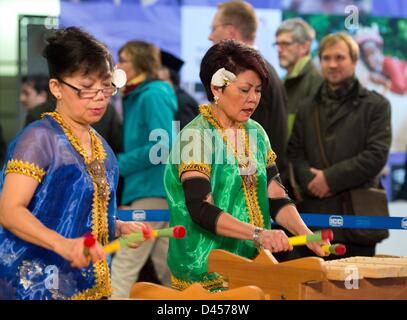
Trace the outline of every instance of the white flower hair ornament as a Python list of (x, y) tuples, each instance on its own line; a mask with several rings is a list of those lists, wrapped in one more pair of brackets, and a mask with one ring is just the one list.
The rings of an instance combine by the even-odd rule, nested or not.
[(211, 84), (215, 86), (222, 87), (227, 86), (233, 81), (236, 79), (236, 75), (233, 73), (229, 71), (224, 68), (220, 68), (214, 73), (211, 80)]
[(125, 71), (121, 69), (117, 69), (117, 68), (113, 71), (112, 78), (112, 83), (117, 89), (124, 87), (127, 81), (127, 77)]

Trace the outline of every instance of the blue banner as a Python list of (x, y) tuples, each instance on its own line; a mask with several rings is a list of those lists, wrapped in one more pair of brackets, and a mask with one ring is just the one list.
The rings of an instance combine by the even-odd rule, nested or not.
[[(407, 217), (393, 217), (371, 216), (358, 216), (342, 215), (316, 214), (308, 213), (306, 214), (300, 214), (306, 225), (310, 227), (346, 228), (384, 229), (407, 230)], [(169, 221), (169, 210), (119, 210), (117, 216), (118, 219), (125, 221)]]
[(301, 214), (301, 216), (307, 226), (318, 227), (343, 228), (351, 228), (374, 229), (402, 229), (407, 230), (407, 217), (394, 217), (372, 216), (361, 216), (339, 215), (317, 214)]

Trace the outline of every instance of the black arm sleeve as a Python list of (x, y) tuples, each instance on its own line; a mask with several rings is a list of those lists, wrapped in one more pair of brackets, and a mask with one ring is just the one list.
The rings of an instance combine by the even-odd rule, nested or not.
[(288, 195), (288, 193), (286, 189), (283, 185), (276, 165), (272, 165), (266, 169), (267, 176), (267, 180), (269, 184), (274, 180), (284, 189), (287, 195), (286, 197), (282, 198), (269, 198), (270, 217), (275, 221), (277, 215), (282, 208), (287, 205), (294, 205), (295, 207), (295, 203)]
[(291, 205), (295, 206), (295, 205), (294, 201), (287, 196), (288, 197), (280, 198), (269, 198), (269, 203), (270, 217), (275, 221), (276, 221), (276, 217), (280, 210), (287, 205)]
[(268, 184), (271, 183), (272, 180), (275, 179), (281, 184), (282, 184), (279, 172), (277, 166), (274, 164), (266, 169), (267, 178)]
[(207, 179), (198, 177), (185, 180), (182, 184), (184, 190), (186, 205), (189, 212), (193, 221), (209, 232), (216, 234), (216, 224), (222, 210), (219, 208), (206, 201), (207, 197), (211, 192), (210, 183)]

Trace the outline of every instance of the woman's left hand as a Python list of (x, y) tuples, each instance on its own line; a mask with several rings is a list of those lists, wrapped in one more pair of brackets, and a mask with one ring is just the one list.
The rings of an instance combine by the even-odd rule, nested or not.
[(324, 252), (321, 246), (324, 245), (328, 244), (329, 246), (330, 242), (328, 241), (324, 241), (326, 242), (314, 242), (307, 244), (307, 247), (319, 256), (324, 257), (329, 255), (329, 253)]
[[(149, 223), (144, 223), (132, 221), (128, 222), (121, 221), (117, 221), (117, 225), (116, 230), (117, 230), (116, 234), (118, 237), (136, 232), (143, 232), (143, 230), (147, 229), (149, 233), (152, 229), (152, 228)], [(136, 248), (140, 246), (142, 242), (139, 242), (129, 245), (130, 248)]]

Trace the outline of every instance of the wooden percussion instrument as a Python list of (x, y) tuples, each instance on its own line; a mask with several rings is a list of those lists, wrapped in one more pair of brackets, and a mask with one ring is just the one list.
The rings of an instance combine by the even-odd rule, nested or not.
[(258, 256), (253, 260), (247, 259), (222, 250), (215, 250), (210, 253), (208, 263), (208, 272), (217, 272), (223, 276), (231, 289), (248, 285), (259, 286), (264, 292), (267, 299), (277, 300), (294, 299), (383, 299), (407, 299), (407, 257), (388, 257), (384, 256), (368, 257), (355, 257), (329, 261), (325, 261), (318, 257), (309, 257), (278, 263), (271, 253), (265, 250), (261, 250)]

